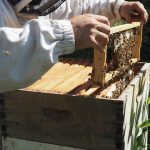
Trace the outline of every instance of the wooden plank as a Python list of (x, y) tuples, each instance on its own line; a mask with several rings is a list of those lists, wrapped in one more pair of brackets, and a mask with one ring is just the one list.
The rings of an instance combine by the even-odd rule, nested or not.
[(33, 90), (31, 89), (35, 87), (33, 86), (35, 86), (43, 81), (48, 79), (50, 73), (51, 74), (55, 76), (55, 74), (56, 74), (62, 71), (62, 69), (63, 71), (65, 67), (66, 69), (66, 66), (72, 65), (71, 64), (64, 62), (59, 62), (57, 63), (49, 70), (47, 70), (49, 71), (45, 73), (41, 78), (42, 79), (40, 79), (36, 82), (30, 86), (25, 89), (28, 90)]
[(134, 127), (135, 121), (134, 106), (136, 102), (134, 98), (133, 100), (134, 95), (133, 97), (134, 91), (134, 87), (132, 86), (128, 86), (126, 93), (126, 100), (124, 104), (125, 105), (124, 108), (125, 108), (124, 113), (124, 135), (125, 145), (126, 149), (128, 149), (132, 147), (133, 145), (132, 141), (133, 135), (133, 133), (135, 129)]
[(64, 62), (60, 62), (53, 66), (42, 78), (26, 89), (29, 90), (38, 90), (38, 91), (43, 87), (55, 81), (55, 83), (57, 79), (58, 81), (59, 76), (60, 76), (65, 73), (69, 71), (67, 70), (70, 69), (72, 65), (73, 64), (77, 61), (73, 60), (65, 63)]
[(94, 82), (97, 84), (101, 85), (103, 86), (105, 82), (106, 66), (106, 60), (107, 52), (107, 48), (103, 49), (105, 50), (100, 50), (94, 49), (94, 63), (93, 70), (94, 68), (93, 72), (94, 70), (94, 76), (92, 77)]
[(98, 94), (97, 93), (96, 98), (106, 97), (107, 98), (111, 99), (113, 95), (113, 91), (117, 90), (116, 89), (116, 84), (119, 82), (117, 81), (115, 82), (106, 88)]
[(11, 137), (25, 139), (44, 142), (45, 143), (58, 144), (66, 146), (76, 147), (99, 150), (99, 149), (112, 150), (116, 150), (116, 143), (120, 143), (122, 140), (122, 134), (116, 136), (116, 132), (123, 132), (117, 129), (122, 129), (122, 122), (123, 116), (118, 117), (118, 113), (122, 115), (122, 108), (123, 104), (122, 101), (103, 100), (99, 101), (93, 98), (88, 98), (69, 96), (65, 96), (50, 94), (43, 94), (35, 92), (16, 91), (18, 92), (8, 93), (5, 96), (5, 105), (7, 125), (7, 133), (8, 137)]
[(142, 33), (143, 29), (143, 25), (141, 22), (141, 25), (137, 27), (137, 29), (135, 39), (135, 44), (132, 55), (133, 58), (137, 58), (139, 62), (140, 58), (140, 52), (142, 40)]
[(79, 96), (80, 95), (84, 95), (80, 93), (82, 93), (83, 90), (84, 92), (83, 92), (84, 94), (87, 89), (88, 90), (92, 85), (93, 87), (93, 81), (91, 80), (89, 80), (83, 84), (80, 85), (68, 93), (68, 94), (73, 95)]
[(81, 70), (79, 71), (75, 74), (74, 74), (69, 78), (65, 80), (66, 81), (62, 83), (51, 89), (51, 91), (53, 91), (57, 93), (58, 92), (59, 94), (59, 92), (64, 94), (68, 93), (77, 87), (85, 83), (90, 79), (90, 75), (92, 71), (92, 67), (89, 65), (87, 66)]
[[(94, 84), (93, 82), (93, 86), (92, 84), (90, 88), (89, 86), (89, 89), (84, 89), (80, 91), (78, 95), (85, 95), (86, 96), (95, 94), (100, 88), (105, 88), (103, 87), (105, 86)], [(105, 78), (105, 84), (106, 84), (116, 76), (117, 76), (118, 72), (119, 71), (114, 71), (113, 73), (111, 72), (106, 73)], [(105, 87), (106, 88), (102, 93), (102, 94), (96, 96), (97, 98), (101, 97), (105, 97), (112, 88), (110, 89), (109, 87)], [(106, 95), (104, 95), (105, 92)]]
[[(125, 134), (124, 138), (125, 144), (125, 149), (137, 149), (136, 144), (136, 137), (137, 137), (139, 133), (137, 129), (137, 125), (138, 125), (142, 122), (148, 119), (148, 113), (147, 109), (148, 109), (145, 103), (145, 102), (148, 97), (149, 93), (149, 77), (150, 71), (149, 73), (150, 64), (145, 64), (141, 69), (139, 72), (132, 81), (127, 88), (122, 94), (119, 98), (120, 99), (125, 99), (126, 96), (126, 100), (124, 102), (124, 130)], [(146, 139), (147, 141), (147, 138)], [(143, 149), (144, 150), (144, 147)], [(145, 149), (146, 150), (146, 147)]]
[(100, 90), (98, 89), (102, 86), (95, 85), (94, 84), (91, 88), (85, 91), (85, 90), (80, 92), (80, 95), (88, 96), (92, 95), (98, 90)]
[(17, 3), (14, 7), (16, 13), (17, 12), (18, 13), (19, 12), (33, 0), (21, 0), (21, 1)]
[(120, 26), (111, 27), (111, 33), (109, 34), (112, 34), (124, 31), (130, 29), (135, 28), (140, 26), (142, 24), (139, 22), (134, 22), (130, 24), (118, 25)]
[[(75, 64), (71, 65), (67, 70), (66, 68), (66, 72), (59, 74), (56, 76), (55, 75), (55, 79), (51, 80), (49, 80), (47, 84), (41, 88), (39, 90), (47, 92), (52, 92), (52, 93), (56, 91), (52, 89), (54, 89), (58, 87), (60, 87), (61, 84), (66, 84), (64, 83), (73, 76), (77, 74), (79, 73), (77, 72), (79, 72), (85, 68), (85, 66), (89, 64), (89, 62), (87, 61), (83, 63), (81, 62), (80, 66), (79, 64)], [(62, 93), (65, 94), (61, 91), (57, 91), (58, 93)], [(69, 86), (71, 86), (70, 84), (72, 83), (69, 83)]]

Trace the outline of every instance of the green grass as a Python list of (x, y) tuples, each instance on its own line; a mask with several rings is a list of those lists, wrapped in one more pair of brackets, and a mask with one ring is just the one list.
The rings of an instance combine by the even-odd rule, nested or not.
[[(143, 122), (139, 125), (136, 127), (140, 130), (142, 130), (142, 132), (138, 135), (136, 139), (136, 144), (138, 145), (136, 145), (138, 150), (143, 149), (141, 148), (146, 148), (146, 146), (148, 150), (150, 150), (150, 145), (148, 144), (147, 146), (145, 143), (145, 135), (147, 131), (150, 131), (148, 130), (150, 126), (150, 119), (149, 119)], [(150, 106), (150, 97), (149, 97), (146, 102), (148, 106), (149, 104)]]

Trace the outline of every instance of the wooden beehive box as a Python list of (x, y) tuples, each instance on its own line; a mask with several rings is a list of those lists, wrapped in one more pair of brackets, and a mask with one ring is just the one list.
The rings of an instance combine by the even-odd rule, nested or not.
[(13, 92), (1, 94), (0, 98), (1, 132), (1, 137), (9, 137), (52, 144), (78, 148), (79, 149), (104, 150), (132, 150), (136, 149), (136, 138), (139, 132), (137, 125), (148, 118), (146, 100), (149, 94), (149, 86), (150, 64), (146, 63), (136, 63), (134, 66), (134, 71), (136, 75), (119, 97), (115, 99), (111, 98), (103, 98), (101, 93), (106, 93), (111, 86), (107, 86), (105, 90), (99, 85), (94, 84), (90, 79), (93, 64), (90, 60), (66, 59), (58, 63), (51, 69), (39, 80), (29, 87)]

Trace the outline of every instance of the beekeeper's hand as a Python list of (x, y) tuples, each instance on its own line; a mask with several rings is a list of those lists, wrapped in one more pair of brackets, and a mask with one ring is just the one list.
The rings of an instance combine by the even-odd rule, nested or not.
[(109, 41), (110, 28), (110, 24), (107, 18), (103, 16), (96, 15), (90, 14), (83, 14), (85, 15), (76, 16), (72, 18), (71, 17), (71, 22), (73, 27), (75, 38), (75, 45), (77, 49), (87, 48), (92, 47), (101, 50), (103, 50)]
[[(129, 23), (136, 21), (141, 21), (145, 24), (147, 22), (148, 18), (148, 14), (142, 3), (138, 2), (128, 2), (126, 1), (121, 5), (120, 10), (120, 16), (123, 18)], [(134, 13), (133, 12), (136, 12), (134, 16)], [(136, 14), (137, 13), (137, 16)]]

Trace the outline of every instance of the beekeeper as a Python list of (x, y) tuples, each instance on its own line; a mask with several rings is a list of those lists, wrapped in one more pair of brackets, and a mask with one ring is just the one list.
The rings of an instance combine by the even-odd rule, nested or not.
[[(96, 48), (100, 50), (108, 43), (108, 39), (110, 32), (110, 22), (122, 18), (129, 22), (135, 21), (139, 18), (142, 22), (146, 23), (148, 16), (147, 12), (144, 7), (140, 2), (129, 2), (122, 0), (1, 0), (0, 3), (0, 93), (15, 90), (19, 88), (22, 88), (31, 84), (41, 77), (41, 76), (57, 62), (60, 55), (69, 54), (75, 51), (75, 49), (92, 47)], [(18, 18), (20, 12), (22, 14), (28, 13), (28, 18), (35, 18), (32, 16), (39, 16), (38, 19), (34, 19), (28, 20), (23, 26), (23, 18), (21, 17)], [(138, 13), (138, 16), (134, 16), (129, 13), (130, 11), (134, 11)]]

